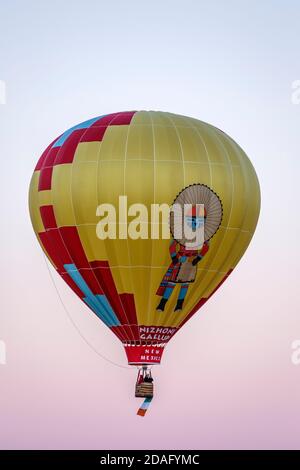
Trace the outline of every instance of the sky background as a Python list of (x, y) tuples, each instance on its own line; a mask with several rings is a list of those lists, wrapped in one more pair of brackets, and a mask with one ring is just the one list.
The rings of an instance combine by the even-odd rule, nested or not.
[[(29, 1), (0, 0), (0, 79), (6, 83), (6, 104), (0, 104), (1, 217), (0, 338), (6, 345), (6, 365), (0, 365), (0, 449), (300, 449), (300, 367), (291, 362), (291, 343), (300, 338), (299, 292), (299, 178), (300, 104), (292, 104), (293, 82), (300, 79), (299, 39), (300, 5), (297, 0), (250, 1), (154, 0), (150, 1)], [(66, 129), (91, 117), (129, 109), (146, 109), (168, 111), (201, 119), (221, 128), (240, 144), (254, 164), (261, 184), (262, 208), (257, 230), (247, 252), (225, 284), (176, 336), (165, 351), (162, 365), (154, 369), (156, 396), (145, 419), (135, 415), (141, 401), (133, 397), (136, 370), (127, 367), (121, 344), (73, 294), (55, 273), (51, 277), (30, 223), (27, 201), (28, 185), (37, 159), (48, 144)]]

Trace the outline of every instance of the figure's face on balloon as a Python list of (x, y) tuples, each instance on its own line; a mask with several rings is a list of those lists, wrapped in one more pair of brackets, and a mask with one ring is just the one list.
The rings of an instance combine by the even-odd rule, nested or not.
[(205, 209), (203, 204), (195, 204), (197, 205), (192, 205), (188, 210), (184, 217), (185, 217), (185, 224), (194, 232), (200, 229), (203, 230), (204, 225), (205, 221)]
[(192, 249), (199, 248), (203, 245), (204, 239), (205, 208), (203, 204), (186, 204), (184, 208), (184, 234), (186, 238), (185, 246), (189, 247)]
[(185, 217), (186, 221), (186, 224), (194, 231), (195, 231), (201, 227), (203, 227), (205, 219), (204, 216), (187, 216)]

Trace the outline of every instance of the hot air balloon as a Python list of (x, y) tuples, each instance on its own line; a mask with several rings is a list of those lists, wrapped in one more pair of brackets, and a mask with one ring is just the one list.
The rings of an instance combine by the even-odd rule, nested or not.
[(153, 395), (153, 384), (149, 367), (160, 363), (165, 346), (182, 326), (199, 310), (229, 276), (248, 246), (256, 228), (260, 207), (260, 188), (254, 168), (243, 150), (227, 135), (216, 127), (193, 118), (164, 112), (144, 111), (131, 111), (99, 116), (72, 127), (57, 138), (48, 146), (38, 161), (31, 180), (29, 198), (31, 221), (40, 245), (57, 272), (84, 303), (111, 331), (123, 343), (129, 364), (140, 367), (135, 396), (145, 397), (145, 401), (137, 414), (144, 416)]

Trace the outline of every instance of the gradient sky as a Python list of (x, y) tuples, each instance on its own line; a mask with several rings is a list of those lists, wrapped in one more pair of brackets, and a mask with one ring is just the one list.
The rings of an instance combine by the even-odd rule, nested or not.
[[(300, 448), (300, 367), (291, 363), (292, 341), (300, 339), (299, 290), (299, 143), (300, 105), (292, 104), (292, 83), (300, 78), (299, 45), (300, 4), (297, 0), (279, 1), (157, 1), (30, 1), (0, 0), (0, 79), (6, 82), (6, 104), (0, 104), (1, 212), (0, 339), (6, 343), (7, 365), (0, 365), (0, 449), (70, 448), (89, 449), (218, 449)], [(218, 292), (176, 336), (166, 350), (162, 365), (154, 370), (157, 394), (145, 419), (135, 415), (140, 402), (132, 397), (136, 370), (127, 368), (121, 345), (72, 293), (53, 272), (55, 283), (69, 314), (86, 341), (80, 335), (63, 308), (30, 224), (27, 203), (28, 186), (35, 163), (46, 146), (65, 129), (94, 116), (129, 109), (153, 109), (188, 115), (211, 123), (225, 131), (241, 145), (253, 162), (261, 184), (262, 210), (256, 233), (247, 252), (231, 276)], [(101, 354), (122, 367), (115, 366), (103, 359)]]

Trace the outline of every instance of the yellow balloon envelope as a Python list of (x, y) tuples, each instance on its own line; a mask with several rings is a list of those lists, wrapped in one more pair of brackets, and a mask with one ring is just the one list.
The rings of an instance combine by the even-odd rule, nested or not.
[[(144, 366), (160, 362), (164, 347), (177, 331), (206, 302), (232, 271), (244, 253), (254, 233), (260, 209), (260, 193), (258, 180), (252, 164), (242, 149), (225, 133), (213, 126), (195, 119), (165, 112), (141, 111), (117, 113), (96, 117), (71, 128), (51, 143), (37, 163), (30, 186), (30, 213), (34, 230), (43, 249), (57, 271), (80, 298), (124, 344), (129, 364)], [(140, 396), (146, 396), (152, 393), (142, 391)]]

